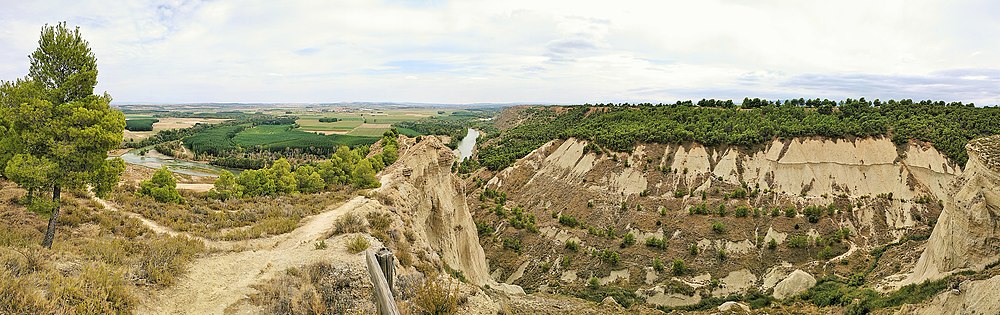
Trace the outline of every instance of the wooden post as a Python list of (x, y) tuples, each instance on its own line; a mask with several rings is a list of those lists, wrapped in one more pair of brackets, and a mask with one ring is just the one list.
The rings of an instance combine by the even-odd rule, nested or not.
[(379, 264), (381, 270), (386, 280), (389, 289), (395, 294), (394, 281), (394, 256), (392, 252), (387, 248), (384, 247), (376, 252), (376, 257)]
[(365, 254), (368, 272), (372, 281), (376, 304), (378, 307), (380, 315), (400, 315), (391, 290), (377, 258), (374, 250), (367, 250)]

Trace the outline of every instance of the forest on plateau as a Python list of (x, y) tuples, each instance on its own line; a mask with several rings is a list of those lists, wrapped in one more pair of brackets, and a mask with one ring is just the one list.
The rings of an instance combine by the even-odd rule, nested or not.
[(930, 143), (957, 164), (964, 165), (968, 157), (964, 147), (970, 139), (1000, 132), (1000, 107), (981, 107), (957, 102), (900, 100), (868, 101), (862, 98), (837, 102), (826, 100), (795, 100), (777, 101), (746, 99), (738, 106), (729, 101), (708, 100), (679, 102), (672, 104), (607, 105), (603, 104), (566, 107), (536, 107), (527, 111), (527, 122), (502, 132), (495, 141), (486, 142), (478, 154), (480, 164), (494, 171), (503, 169), (548, 141), (559, 138), (573, 137), (593, 141), (588, 150), (630, 151), (638, 143), (655, 143), (674, 144), (696, 142), (708, 145), (734, 145), (750, 147), (779, 138), (819, 136), (835, 138), (887, 136), (900, 145), (912, 139)]

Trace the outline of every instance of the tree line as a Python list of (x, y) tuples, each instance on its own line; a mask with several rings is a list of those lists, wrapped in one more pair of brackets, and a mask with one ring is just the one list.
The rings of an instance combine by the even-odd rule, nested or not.
[(375, 174), (398, 160), (398, 133), (394, 128), (383, 134), (381, 141), (381, 152), (372, 155), (368, 146), (359, 146), (352, 149), (342, 145), (326, 160), (293, 166), (283, 156), (268, 167), (252, 170), (244, 170), (238, 176), (224, 170), (209, 193), (213, 198), (224, 199), (259, 196), (267, 196), (297, 193), (312, 193), (341, 186), (349, 186), (359, 189), (377, 188), (381, 185)]

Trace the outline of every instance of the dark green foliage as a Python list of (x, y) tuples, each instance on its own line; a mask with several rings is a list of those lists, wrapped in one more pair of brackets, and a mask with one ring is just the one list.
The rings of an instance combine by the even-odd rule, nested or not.
[(521, 250), (521, 243), (520, 239), (516, 238), (504, 238), (503, 240), (503, 244), (504, 248), (512, 250), (520, 254)]
[(678, 276), (682, 275), (687, 271), (687, 267), (683, 259), (674, 259), (672, 262), (671, 271), (673, 275)]
[(741, 205), (742, 206), (739, 206), (735, 209), (734, 214), (737, 217), (744, 217), (748, 216), (750, 210), (749, 207)]
[(817, 223), (822, 215), (825, 209), (822, 207), (811, 205), (803, 209), (802, 213), (806, 216), (807, 220), (811, 223)]
[(478, 235), (482, 237), (494, 234), (494, 228), (490, 225), (491, 224), (478, 222), (476, 223)]
[(631, 290), (614, 286), (601, 286), (597, 278), (592, 278), (588, 282), (588, 286), (581, 289), (570, 293), (576, 297), (599, 303), (609, 296), (615, 299), (617, 303), (626, 308), (627, 308), (637, 303), (642, 303), (645, 299), (641, 297)]
[(664, 239), (655, 237), (650, 237), (645, 240), (645, 244), (647, 247), (664, 249), (667, 247), (667, 243)]
[(568, 215), (560, 215), (559, 218), (559, 223), (565, 226), (570, 227), (575, 227), (579, 225), (579, 223), (576, 218)]
[(602, 262), (609, 264), (613, 266), (617, 266), (621, 260), (620, 255), (616, 252), (605, 249), (606, 250), (596, 251), (594, 252), (594, 256), (598, 257)]
[(526, 229), (531, 232), (538, 232), (536, 225), (536, 219), (534, 215), (526, 212), (520, 207), (516, 207), (511, 210), (513, 215), (508, 221), (513, 228), (520, 229)]
[(575, 251), (574, 252), (578, 251), (579, 247), (579, 245), (576, 241), (572, 240), (567, 240), (564, 245), (565, 248), (571, 251)]
[(788, 242), (787, 244), (789, 248), (802, 248), (806, 247), (807, 244), (808, 246), (808, 237), (803, 235), (794, 235), (789, 237)]
[(127, 119), (125, 129), (131, 131), (153, 131), (153, 124), (159, 122), (159, 120), (154, 118), (139, 118), (135, 119)]
[(331, 118), (319, 118), (318, 121), (321, 122), (337, 122), (340, 120), (337, 118), (333, 117)]
[(620, 246), (621, 248), (625, 248), (634, 245), (636, 242), (634, 235), (632, 233), (628, 233), (623, 236), (622, 244), (621, 242)]
[(720, 222), (716, 221), (712, 223), (711, 227), (712, 231), (718, 234), (722, 234), (726, 232), (726, 228), (724, 224)]
[(140, 183), (140, 188), (138, 191), (139, 194), (153, 197), (157, 202), (172, 203), (180, 203), (184, 201), (176, 189), (176, 181), (173, 177), (172, 173), (164, 167), (156, 171), (150, 180), (147, 180)]
[(803, 293), (802, 298), (820, 307), (831, 306), (846, 306), (845, 313), (855, 315), (867, 314), (874, 310), (896, 307), (905, 304), (912, 304), (919, 303), (947, 289), (950, 277), (939, 280), (907, 285), (887, 295), (881, 295), (871, 289), (855, 287), (847, 284), (836, 278), (824, 278), (814, 287)]

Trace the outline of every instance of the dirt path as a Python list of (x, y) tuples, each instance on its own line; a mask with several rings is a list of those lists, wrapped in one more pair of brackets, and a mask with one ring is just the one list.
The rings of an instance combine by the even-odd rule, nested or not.
[[(322, 261), (339, 261), (345, 264), (361, 264), (360, 256), (347, 254), (342, 247), (328, 242), (329, 249), (317, 250), (314, 244), (323, 238), (334, 225), (335, 220), (341, 215), (364, 204), (368, 199), (358, 196), (335, 208), (305, 219), (303, 225), (289, 233), (262, 239), (238, 242), (213, 241), (175, 231), (134, 213), (119, 210), (115, 205), (98, 198), (93, 199), (108, 209), (121, 212), (140, 221), (155, 232), (174, 236), (179, 235), (202, 240), (210, 247), (220, 251), (192, 262), (187, 273), (173, 286), (154, 293), (139, 307), (138, 314), (223, 314), (231, 306), (255, 291), (251, 286), (268, 279), (289, 268), (303, 266)], [(253, 248), (234, 252), (225, 249)], [(332, 243), (337, 243), (340, 237), (335, 237)]]
[(105, 200), (92, 195), (91, 198), (92, 199), (100, 204), (106, 209), (113, 211), (119, 212), (129, 217), (139, 220), (143, 225), (159, 234), (166, 234), (172, 236), (176, 236), (181, 235), (186, 236), (189, 238), (200, 239), (206, 242), (210, 242), (208, 240), (198, 237), (190, 235), (186, 233), (178, 232), (168, 227), (161, 225), (138, 214), (126, 211), (122, 211), (119, 207)]

